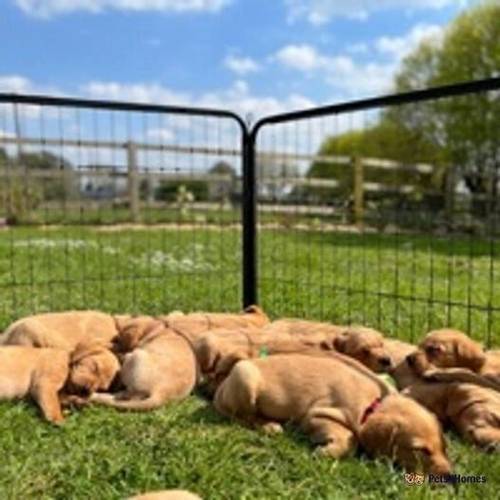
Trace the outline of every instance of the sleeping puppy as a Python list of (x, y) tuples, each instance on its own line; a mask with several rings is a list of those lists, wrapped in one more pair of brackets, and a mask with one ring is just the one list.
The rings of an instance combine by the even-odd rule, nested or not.
[(450, 424), (465, 440), (478, 446), (488, 451), (500, 450), (500, 394), (496, 391), (470, 383), (456, 382), (428, 382), (423, 380), (406, 388), (403, 393), (417, 401), (438, 416), (441, 422)]
[(500, 357), (497, 351), (486, 352), (479, 343), (474, 341), (461, 331), (450, 329), (442, 329), (429, 332), (419, 346), (418, 351), (410, 355), (408, 360), (416, 372), (422, 374), (433, 367), (442, 368), (463, 368), (483, 376), (500, 384)]
[(90, 398), (91, 402), (126, 410), (149, 410), (157, 408), (170, 401), (184, 398), (192, 392), (197, 380), (197, 365), (195, 356), (189, 339), (182, 334), (166, 327), (161, 321), (146, 316), (130, 319), (128, 323), (123, 325), (117, 344), (121, 352), (133, 350), (124, 356), (120, 374), (120, 379), (125, 388), (122, 392), (114, 394), (106, 393), (94, 393)]
[(359, 444), (371, 455), (388, 457), (410, 471), (421, 471), (439, 474), (450, 474), (451, 466), (445, 452), (445, 444), (439, 423), (429, 411), (409, 398), (393, 393), (370, 371), (355, 361), (338, 354), (334, 357), (320, 357), (301, 354), (284, 354), (259, 359), (239, 361), (215, 393), (214, 406), (221, 414), (267, 431), (280, 431), (282, 423), (289, 421), (299, 424), (323, 453), (339, 459), (351, 452)]
[(335, 338), (341, 334), (345, 330), (345, 326), (336, 325), (325, 322), (312, 321), (293, 318), (287, 318), (274, 321), (263, 327), (263, 332), (277, 336), (292, 339), (297, 339), (310, 343), (315, 346), (322, 342), (332, 344)]
[(229, 373), (234, 365), (241, 360), (286, 353), (315, 352), (327, 351), (332, 349), (328, 346), (324, 346), (324, 336), (313, 336), (291, 335), (285, 332), (270, 331), (266, 328), (262, 329), (252, 328), (242, 328), (237, 330), (229, 329), (216, 329), (208, 331), (197, 339), (193, 345), (200, 368), (201, 373), (204, 378), (204, 389), (207, 396), (212, 396), (218, 386)]
[(107, 347), (95, 342), (81, 342), (74, 351), (70, 354), (69, 375), (64, 388), (64, 395), (69, 397), (63, 399), (63, 403), (67, 402), (71, 402), (71, 396), (84, 397), (88, 397), (95, 392), (108, 390), (116, 380), (119, 374), (120, 368), (120, 364), (116, 355)]
[(338, 336), (333, 341), (333, 347), (339, 352), (354, 358), (372, 370), (377, 373), (387, 372), (394, 366), (385, 340), (381, 332), (374, 329), (360, 326), (353, 326), (347, 328)]
[(67, 311), (63, 312), (41, 314), (23, 318), (10, 325), (0, 337), (0, 344), (7, 345), (18, 345), (36, 347), (47, 347), (61, 349), (72, 352), (81, 341), (96, 341), (105, 344), (110, 343), (117, 334), (117, 327), (113, 316), (97, 311)]
[(407, 361), (411, 355), (417, 351), (417, 347), (415, 345), (402, 341), (390, 339), (385, 339), (384, 343), (392, 362), (392, 366), (387, 371), (394, 381), (398, 390), (402, 390), (410, 385), (419, 381), (420, 377), (409, 365)]
[(242, 313), (211, 313), (197, 312), (185, 314), (179, 312), (175, 312), (167, 315), (157, 317), (165, 326), (185, 336), (189, 341), (194, 342), (200, 335), (209, 330), (217, 328), (230, 328), (261, 327), (269, 323), (269, 319), (259, 306), (248, 306)]
[(82, 395), (101, 388), (107, 389), (117, 372), (119, 367), (118, 361), (109, 350), (98, 346), (81, 345), (72, 355), (63, 350), (50, 348), (37, 348), (22, 346), (0, 346), (0, 399), (16, 399), (30, 397), (38, 404), (44, 417), (52, 423), (59, 424), (64, 420), (61, 409), (61, 402), (71, 399), (72, 395)]
[(264, 327), (262, 331), (286, 337), (292, 340), (300, 339), (304, 344), (308, 344), (315, 348), (319, 346), (326, 350), (335, 350), (356, 359), (372, 370), (379, 373), (388, 371), (394, 364), (389, 353), (382, 333), (374, 329), (355, 325), (347, 327), (328, 323), (295, 319), (284, 319), (275, 321)]

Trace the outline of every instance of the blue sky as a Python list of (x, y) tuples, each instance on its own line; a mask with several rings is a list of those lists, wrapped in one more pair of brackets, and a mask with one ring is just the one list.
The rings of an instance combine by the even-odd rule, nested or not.
[(318, 104), (378, 94), (390, 90), (391, 78), (401, 59), (426, 36), (439, 37), (444, 27), (468, 2), (460, 0), (3, 0), (0, 4), (0, 91), (68, 94), (99, 98), (121, 99), (230, 108), (244, 114), (251, 112), (258, 115)]

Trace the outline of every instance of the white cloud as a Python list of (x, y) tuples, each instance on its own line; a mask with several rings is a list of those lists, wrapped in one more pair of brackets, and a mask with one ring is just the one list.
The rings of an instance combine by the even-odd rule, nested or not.
[(295, 45), (291, 44), (282, 48), (275, 54), (275, 59), (283, 65), (287, 67), (301, 71), (308, 72), (322, 68), (328, 65), (329, 61), (327, 57), (320, 55), (314, 47), (305, 44), (299, 45)]
[(108, 10), (143, 11), (154, 11), (183, 13), (184, 12), (216, 12), (230, 4), (232, 0), (14, 0), (17, 6), (27, 14), (44, 18), (48, 18), (55, 15), (68, 13), (78, 11), (84, 11), (92, 13), (99, 13)]
[(375, 45), (376, 49), (381, 53), (386, 54), (399, 61), (409, 54), (414, 49), (425, 39), (441, 40), (445, 29), (441, 26), (437, 25), (417, 24), (405, 35), (398, 37), (390, 37), (384, 36), (376, 40)]
[(239, 75), (243, 76), (247, 74), (256, 72), (260, 70), (260, 65), (255, 61), (251, 58), (247, 57), (240, 57), (229, 55), (224, 59), (224, 65), (229, 69), (235, 73)]
[(92, 81), (81, 87), (82, 93), (90, 97), (99, 99), (122, 100), (127, 100), (146, 103), (167, 103), (173, 105), (185, 105), (189, 102), (190, 98), (189, 94), (171, 90), (158, 84), (154, 83), (127, 84), (115, 82)]
[(253, 95), (247, 83), (242, 80), (237, 80), (228, 88), (204, 93), (197, 95), (176, 91), (155, 83), (138, 83), (132, 84), (113, 82), (105, 82), (93, 81), (82, 87), (83, 94), (89, 97), (101, 99), (124, 100), (139, 102), (176, 105), (196, 106), (234, 110), (242, 116), (249, 114), (256, 117), (312, 106), (314, 102), (307, 98), (298, 94), (291, 94), (282, 99), (274, 97)]
[(314, 47), (307, 45), (290, 45), (282, 48), (275, 54), (274, 59), (284, 66), (308, 74), (316, 72), (324, 76), (326, 82), (342, 94), (349, 96), (355, 96), (378, 93), (388, 90), (392, 80), (392, 75), (395, 69), (395, 63), (378, 63), (372, 62), (367, 64), (357, 63), (349, 56), (343, 55), (327, 56), (317, 51)]
[(372, 12), (377, 11), (392, 9), (414, 10), (419, 9), (438, 9), (458, 4), (463, 5), (464, 0), (456, 1), (458, 0), (284, 0), (288, 13), (288, 18), (291, 22), (304, 18), (310, 23), (314, 25), (321, 25), (326, 23), (336, 17), (344, 17), (354, 19), (366, 19)]
[(0, 92), (24, 93), (32, 92), (32, 84), (27, 78), (17, 75), (0, 75)]

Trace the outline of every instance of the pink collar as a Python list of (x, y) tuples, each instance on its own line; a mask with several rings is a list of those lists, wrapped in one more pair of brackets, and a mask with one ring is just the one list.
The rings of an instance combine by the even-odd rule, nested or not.
[(361, 425), (363, 425), (367, 420), (379, 407), (382, 401), (383, 400), (379, 397), (374, 400), (365, 410), (360, 421)]

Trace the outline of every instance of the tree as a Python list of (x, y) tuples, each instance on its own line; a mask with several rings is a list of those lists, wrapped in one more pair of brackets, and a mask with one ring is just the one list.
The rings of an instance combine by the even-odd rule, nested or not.
[(28, 171), (27, 175), (29, 176), (29, 170), (60, 170), (60, 177), (48, 178), (43, 178), (42, 191), (42, 198), (47, 201), (68, 199), (72, 197), (76, 185), (73, 167), (70, 161), (61, 156), (56, 155), (48, 151), (41, 151), (36, 153), (26, 152), (21, 152), (13, 162), (18, 166), (15, 168), (26, 168)]
[[(402, 184), (413, 184), (420, 193), (427, 190), (438, 190), (442, 183), (442, 170), (443, 154), (440, 148), (427, 140), (419, 131), (404, 127), (392, 120), (390, 116), (383, 116), (379, 122), (365, 129), (351, 131), (335, 136), (327, 138), (322, 144), (318, 153), (321, 156), (340, 156), (388, 159), (403, 163), (410, 164), (417, 162), (425, 162), (436, 166), (433, 175), (413, 174), (411, 179), (396, 169), (392, 170), (383, 170), (375, 168), (364, 168), (364, 179), (368, 182), (376, 182), (387, 186), (397, 187)], [(306, 175), (311, 178), (333, 179), (338, 182), (338, 188), (324, 187), (308, 187), (304, 190), (317, 201), (328, 202), (336, 198), (346, 199), (351, 195), (353, 188), (353, 169), (351, 164), (322, 161), (316, 161), (311, 166)]]
[[(424, 104), (410, 105), (392, 109), (385, 116), (401, 126), (415, 131), (443, 150), (447, 162), (460, 171), (467, 186), (472, 193), (490, 195), (491, 200), (496, 197), (500, 162), (500, 142), (497, 137), (500, 126), (500, 92), (491, 92), (457, 98), (450, 98)], [(429, 40), (424, 42), (404, 60), (395, 80), (396, 91), (402, 91), (499, 76), (500, 72), (500, 6), (497, 2), (487, 1), (457, 17), (445, 31), (442, 40)], [(475, 203), (477, 213), (484, 214), (486, 206), (484, 202)]]

